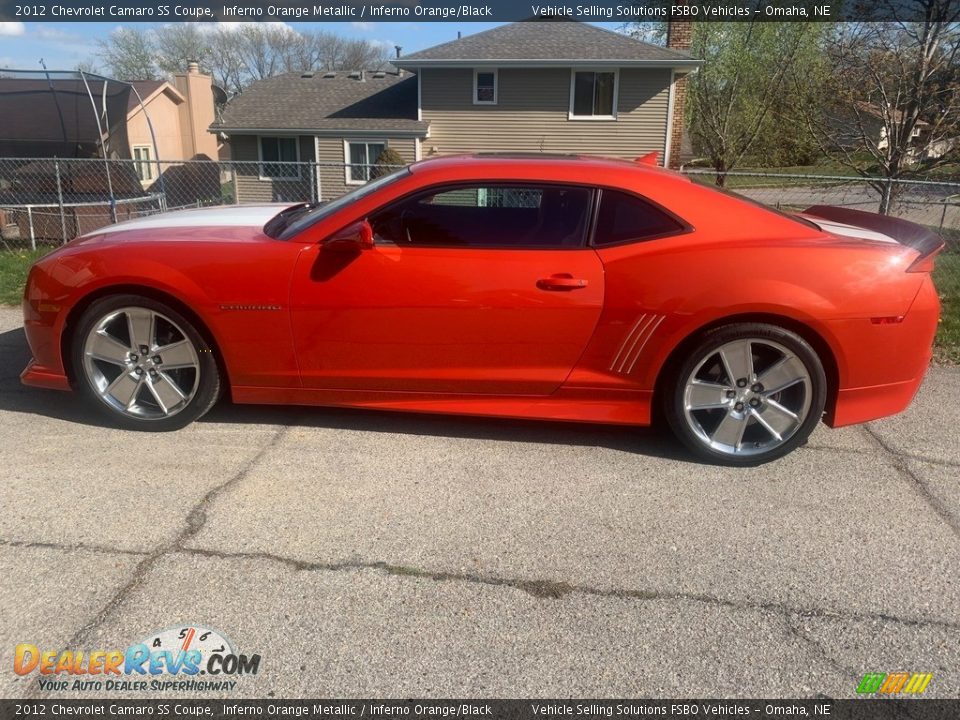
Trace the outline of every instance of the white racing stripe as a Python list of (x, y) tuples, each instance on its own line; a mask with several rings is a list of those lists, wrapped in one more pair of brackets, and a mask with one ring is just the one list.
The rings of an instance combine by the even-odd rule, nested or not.
[(831, 221), (827, 221), (815, 216), (803, 215), (803, 217), (817, 225), (821, 230), (835, 235), (898, 244), (898, 241), (894, 238), (885, 234), (855, 226)]
[(88, 234), (91, 235), (138, 230), (198, 227), (249, 227), (260, 228), (272, 217), (291, 204), (218, 206), (210, 208), (192, 209), (168, 212), (128, 221), (105, 227)]

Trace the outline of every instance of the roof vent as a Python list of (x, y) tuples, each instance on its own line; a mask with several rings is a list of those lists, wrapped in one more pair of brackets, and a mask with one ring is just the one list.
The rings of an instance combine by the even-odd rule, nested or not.
[(373, 77), (376, 78), (384, 78), (385, 76), (385, 72), (381, 70), (380, 70), (373, 72)]
[(323, 78), (335, 78), (336, 76), (336, 72), (334, 71), (327, 71), (323, 74)]
[(306, 71), (301, 74), (301, 78), (305, 79), (309, 79), (314, 77), (315, 76), (315, 72), (311, 71)]
[(363, 80), (363, 75), (362, 71), (351, 71), (348, 75), (349, 79), (359, 80)]

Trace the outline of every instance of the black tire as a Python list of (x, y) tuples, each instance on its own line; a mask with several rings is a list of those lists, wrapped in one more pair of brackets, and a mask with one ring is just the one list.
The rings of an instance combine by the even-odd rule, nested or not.
[[(662, 397), (662, 411), (675, 436), (696, 456), (711, 463), (730, 466), (756, 466), (782, 457), (805, 442), (822, 417), (827, 393), (827, 382), (822, 362), (810, 344), (796, 333), (778, 326), (762, 323), (736, 323), (715, 328), (704, 333), (680, 359), (675, 371), (666, 378)], [(744, 388), (738, 387), (737, 379), (729, 378), (728, 362), (720, 354), (720, 350), (744, 347), (750, 348), (751, 364), (757, 371)], [(774, 394), (755, 380), (778, 362), (782, 362), (782, 367), (796, 368), (802, 379), (790, 388)], [(719, 394), (716, 388), (729, 386), (722, 394), (724, 407), (700, 407), (691, 401), (689, 414), (687, 396), (700, 390), (700, 386), (688, 388), (688, 383), (709, 383), (709, 395)], [(726, 444), (716, 441), (722, 424), (728, 421), (738, 430), (743, 423), (739, 441)], [(781, 440), (768, 427), (766, 411), (772, 412), (781, 421), (793, 422), (789, 434), (781, 428)], [(790, 421), (784, 412), (787, 393), (797, 419)], [(775, 352), (787, 350), (778, 360)], [(712, 426), (717, 435), (709, 435)], [(803, 367), (794, 364), (794, 357)], [(759, 404), (752, 410), (751, 402)], [(753, 439), (747, 442), (748, 432)]]
[[(163, 432), (180, 429), (207, 413), (219, 399), (222, 388), (221, 374), (212, 348), (193, 322), (169, 305), (144, 296), (123, 293), (95, 300), (83, 313), (71, 336), (71, 373), (74, 387), (90, 408), (112, 425), (130, 430)], [(122, 344), (137, 345), (130, 331), (124, 336), (122, 327), (129, 327), (128, 310), (131, 316), (139, 317), (148, 312), (152, 318), (148, 335), (156, 340), (148, 353), (123, 365), (114, 358), (104, 361), (87, 352), (87, 341), (106, 329), (100, 326), (107, 318), (114, 317), (106, 328), (108, 339), (120, 341), (110, 351), (120, 354)], [(190, 352), (181, 340), (189, 341), (192, 350), (189, 367), (164, 367), (157, 346), (162, 344), (161, 335), (171, 349), (176, 342), (183, 352)], [(135, 384), (137, 389), (130, 392), (135, 401), (132, 410), (121, 410), (122, 401), (105, 391), (104, 385), (111, 386), (116, 378), (123, 383)], [(174, 397), (178, 401), (165, 408), (159, 395)], [(149, 378), (156, 378), (156, 386), (151, 379), (149, 388), (144, 383)], [(179, 393), (179, 397), (170, 395), (171, 387)]]

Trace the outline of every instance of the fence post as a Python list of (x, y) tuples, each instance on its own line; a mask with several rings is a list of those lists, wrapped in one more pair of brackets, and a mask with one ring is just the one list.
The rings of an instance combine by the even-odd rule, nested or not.
[(67, 242), (66, 231), (65, 212), (64, 208), (62, 186), (60, 170), (59, 159), (55, 159), (55, 172), (61, 227), (61, 237), (64, 244)]
[(236, 164), (231, 164), (231, 173), (232, 177), (233, 189), (234, 204), (240, 205), (239, 192), (239, 188), (237, 166)]
[(31, 250), (36, 250), (35, 232), (34, 227), (32, 210), (32, 206), (28, 205), (27, 206), (28, 224), (29, 228), (31, 245)]

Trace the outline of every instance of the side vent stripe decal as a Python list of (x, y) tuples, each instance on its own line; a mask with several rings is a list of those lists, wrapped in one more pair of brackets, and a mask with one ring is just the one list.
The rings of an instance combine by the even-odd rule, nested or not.
[(644, 348), (659, 326), (665, 318), (665, 316), (660, 316), (659, 318), (646, 335), (646, 337), (640, 345), (627, 371), (627, 374), (632, 373), (636, 364), (642, 353)]
[(655, 315), (642, 314), (636, 321), (624, 338), (618, 350), (609, 367), (610, 371), (625, 374), (631, 373), (636, 365), (646, 345), (666, 317), (662, 315)]
[(626, 335), (620, 345), (618, 351), (611, 364), (609, 369), (612, 371), (617, 364), (621, 357), (627, 344), (637, 330), (640, 324), (647, 316), (643, 313), (636, 321), (629, 332)]

